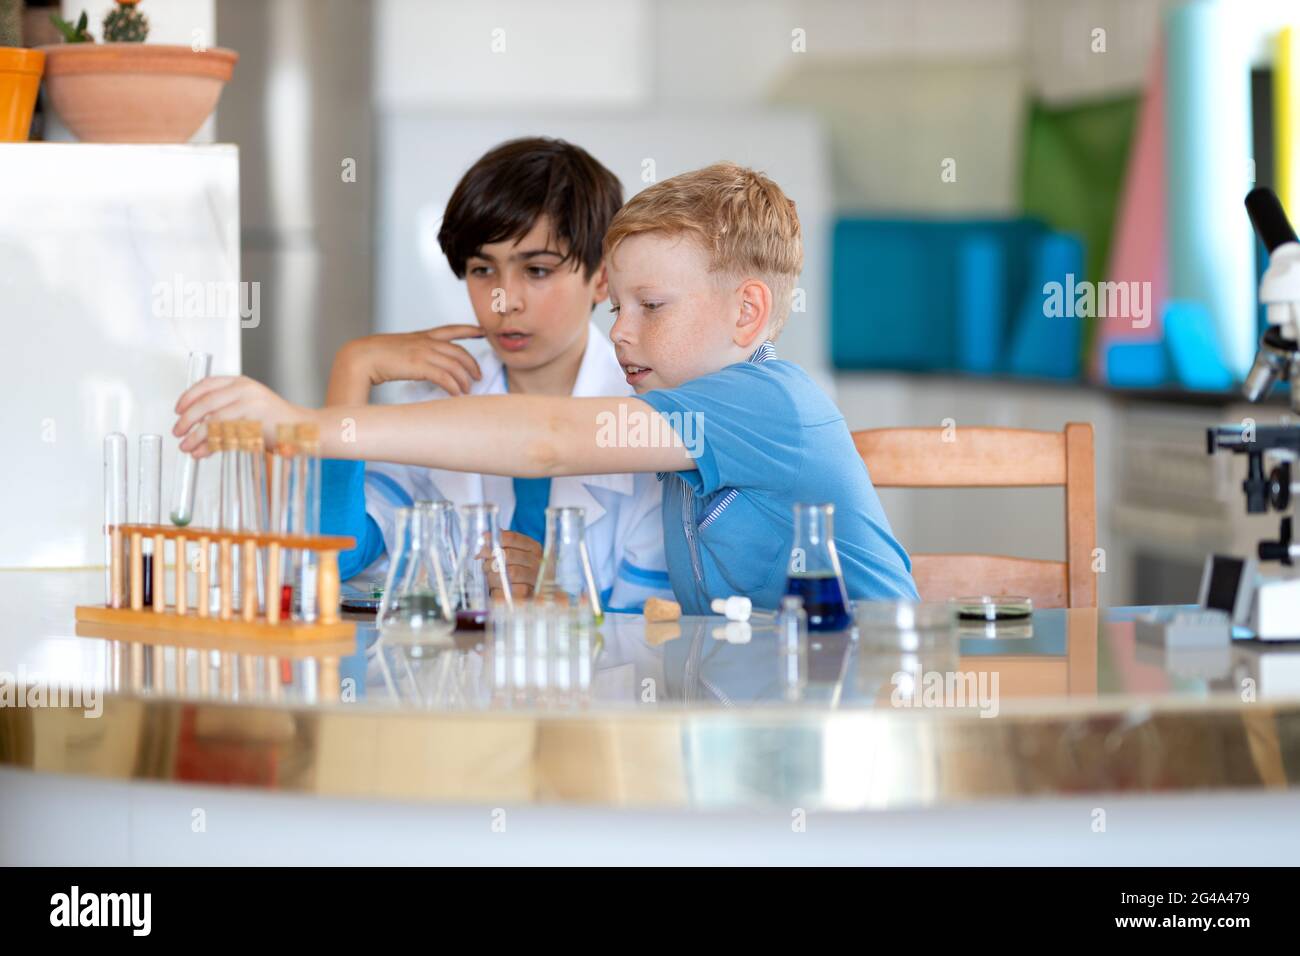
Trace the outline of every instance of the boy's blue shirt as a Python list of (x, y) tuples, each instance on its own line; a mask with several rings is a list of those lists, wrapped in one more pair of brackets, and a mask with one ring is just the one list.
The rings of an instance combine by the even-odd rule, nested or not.
[[(360, 573), (384, 553), (385, 545), (379, 526), (366, 511), (364, 486), (365, 465), (363, 461), (324, 459), (322, 463), (321, 528), (323, 534), (351, 536), (357, 541), (352, 549), (341, 552), (338, 556), (340, 579), (346, 581)], [(405, 500), (396, 503), (408, 506), (412, 503), (406, 495), (397, 489)]]
[(917, 599), (908, 554), (895, 538), (840, 410), (798, 365), (777, 359), (771, 343), (764, 343), (746, 363), (739, 363), (671, 389), (652, 391), (639, 396), (678, 428), (686, 415), (695, 415), (699, 469), (666, 474), (663, 505), (664, 542), (671, 584), (685, 614), (709, 614), (711, 597), (749, 596), (757, 608), (777, 608), (785, 589), (792, 540), (794, 503), (834, 503), (834, 536), (849, 597), (856, 600)]

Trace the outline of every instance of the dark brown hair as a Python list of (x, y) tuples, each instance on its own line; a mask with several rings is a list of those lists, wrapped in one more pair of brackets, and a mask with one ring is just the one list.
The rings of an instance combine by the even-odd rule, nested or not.
[(588, 279), (600, 265), (605, 232), (622, 203), (622, 189), (617, 177), (583, 149), (559, 139), (533, 137), (508, 141), (490, 150), (467, 171), (451, 194), (438, 235), (439, 244), (457, 278), (465, 278), (468, 260), (488, 244), (525, 236), (543, 214), (548, 217), (556, 239), (563, 245), (564, 261), (580, 266)]

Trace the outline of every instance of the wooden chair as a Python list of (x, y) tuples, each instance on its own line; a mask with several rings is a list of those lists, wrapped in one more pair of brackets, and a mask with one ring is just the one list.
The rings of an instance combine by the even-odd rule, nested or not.
[(1066, 561), (1053, 561), (984, 554), (912, 554), (914, 581), (923, 600), (947, 600), (958, 596), (982, 594), (1013, 594), (1030, 596), (1036, 608), (1097, 607), (1097, 585), (1093, 565), (1096, 529), (1094, 438), (1092, 424), (1068, 423), (1063, 432), (981, 427), (871, 429), (852, 433), (875, 487), (1005, 487), (1064, 486), (1066, 502)]

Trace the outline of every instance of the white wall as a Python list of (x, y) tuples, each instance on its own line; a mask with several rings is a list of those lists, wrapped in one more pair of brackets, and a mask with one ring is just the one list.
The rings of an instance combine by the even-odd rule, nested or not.
[[(139, 9), (148, 17), (150, 27), (147, 43), (215, 46), (215, 0), (167, 0), (161, 3), (156, 2), (143, 4)], [(84, 10), (88, 15), (90, 31), (99, 42), (103, 42), (102, 23), (106, 14), (116, 6), (116, 0), (62, 0), (62, 17), (74, 21)]]
[[(750, 105), (763, 102), (783, 75), (810, 65), (850, 65), (857, 63), (949, 61), (954, 58), (987, 61), (1018, 61), (1024, 41), (1022, 0), (867, 0), (863, 3), (840, 0), (665, 0), (657, 5), (653, 32), (649, 40), (655, 60), (655, 97), (662, 104), (699, 106), (702, 102)], [(803, 31), (804, 53), (792, 49), (795, 29)]]
[[(0, 320), (5, 330), (5, 347), (0, 350), (0, 378), (7, 396), (0, 404), (0, 434), (6, 439), (6, 460), (21, 465), (5, 471), (5, 489), (10, 502), (0, 535), (0, 567), (65, 567), (103, 564), (102, 440), (108, 432), (128, 434), (132, 509), (136, 498), (137, 437), (145, 432), (164, 435), (163, 507), (169, 507), (176, 442), (170, 438), (175, 402), (185, 384), (187, 352), (196, 350), (214, 353), (214, 374), (237, 374), (240, 368), (238, 300), (235, 287), (239, 277), (238, 153), (233, 146), (173, 146), (21, 143), (0, 145), (0, 168), (5, 182), (22, 186), (7, 190), (0, 208)], [(206, 293), (193, 312), (181, 301), (172, 307), (155, 291), (179, 278)], [(223, 302), (214, 295), (209, 315), (206, 290), (225, 292)]]
[(493, 0), (471, 3), (460, 0), (375, 0), (375, 98), (382, 108), (432, 107), (470, 111), (495, 108), (516, 109), (527, 106), (633, 106), (645, 103), (649, 95), (650, 49), (642, 40), (649, 29), (654, 5), (646, 0), (548, 0)]

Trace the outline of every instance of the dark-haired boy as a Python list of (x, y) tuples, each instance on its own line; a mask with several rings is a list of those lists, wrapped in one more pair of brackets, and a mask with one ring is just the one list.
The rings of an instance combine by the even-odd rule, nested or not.
[[(372, 385), (405, 381), (403, 401), (422, 401), (454, 395), (619, 396), (632, 394), (609, 341), (589, 320), (593, 307), (608, 296), (601, 251), (605, 230), (622, 203), (622, 188), (614, 175), (581, 148), (554, 138), (525, 138), (502, 143), (481, 157), (464, 175), (450, 197), (437, 238), (454, 274), (464, 280), (479, 325), (450, 325), (412, 333), (375, 335), (351, 341), (338, 352), (331, 375), (326, 405), (365, 405)], [(359, 545), (339, 558), (344, 579), (378, 566), (395, 545), (395, 510), (418, 500), (448, 499), (458, 505), (484, 501), (498, 504), (512, 591), (524, 595), (531, 590), (540, 558), (546, 506), (583, 507), (594, 569), (607, 608), (637, 610), (647, 596), (671, 594), (663, 556), (659, 486), (651, 476), (625, 474), (545, 478), (519, 478), (370, 462), (330, 461), (325, 464), (322, 525), (325, 532), (354, 535)], [(463, 347), (456, 340), (479, 339)]]

